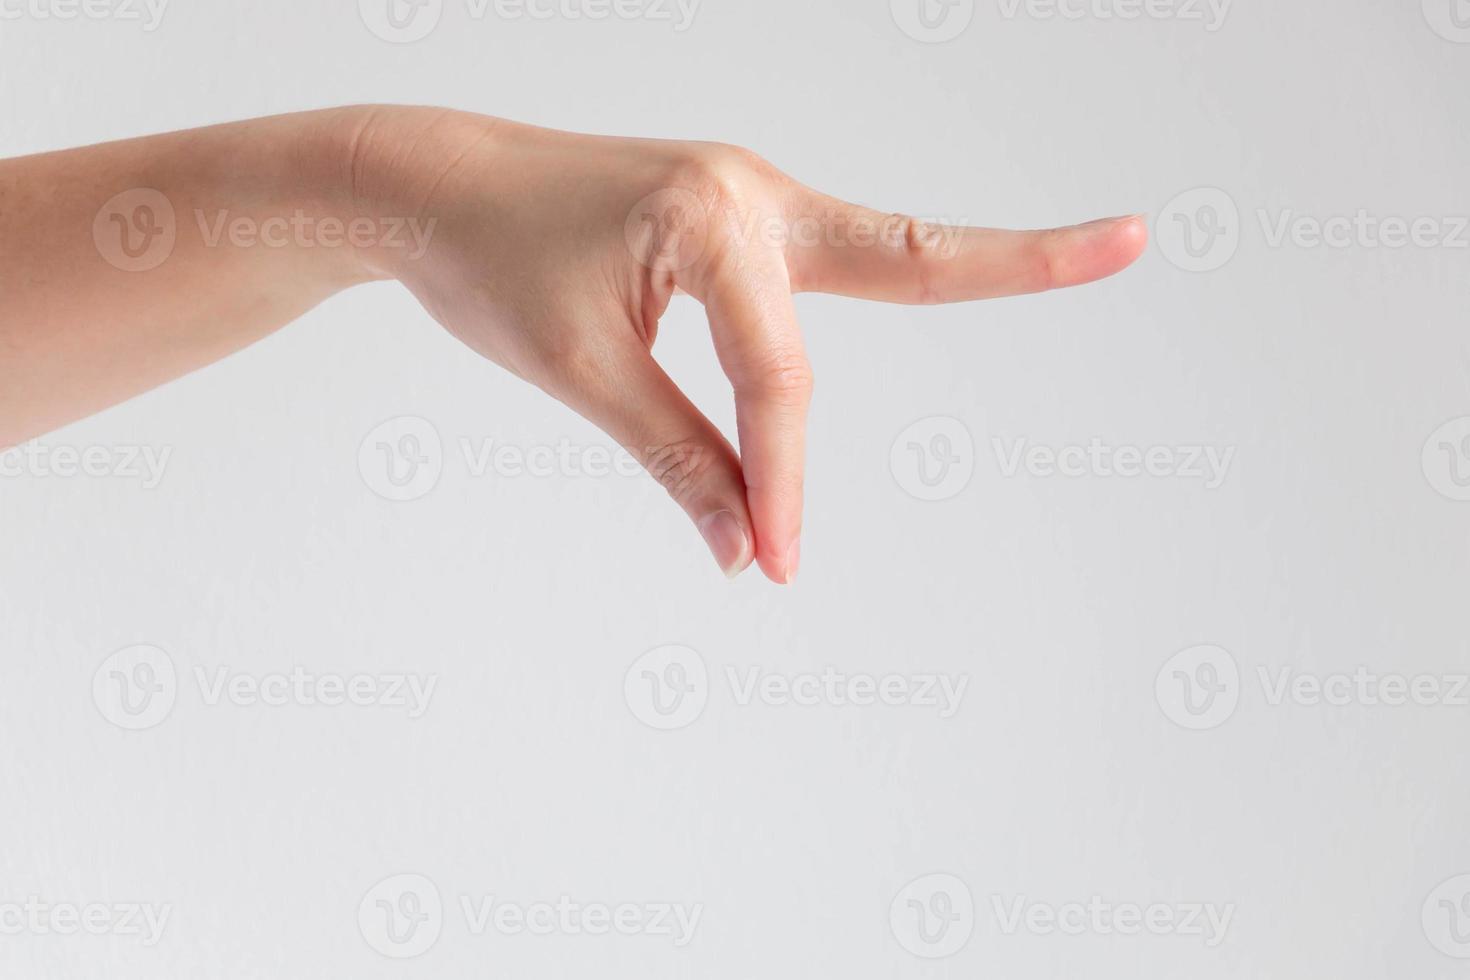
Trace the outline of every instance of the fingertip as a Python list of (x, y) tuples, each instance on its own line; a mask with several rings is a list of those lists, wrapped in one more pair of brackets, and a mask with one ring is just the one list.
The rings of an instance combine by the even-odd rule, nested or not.
[(1140, 257), (1146, 249), (1150, 235), (1147, 216), (1143, 214), (1136, 214), (1120, 219), (1114, 233), (1118, 241), (1119, 255), (1124, 260), (1122, 268), (1130, 265)]
[(1149, 230), (1144, 215), (1135, 215), (1104, 219), (1076, 227), (1069, 247), (1063, 249), (1054, 267), (1055, 286), (1073, 286), (1093, 282), (1113, 275), (1129, 267), (1143, 254), (1149, 239)]
[(762, 571), (770, 581), (778, 585), (790, 585), (794, 583), (799, 569), (801, 557), (801, 544), (799, 537), (784, 547), (760, 548), (758, 552), (757, 561)]
[(751, 536), (734, 512), (727, 509), (710, 515), (696, 524), (717, 563), (728, 579), (734, 579), (746, 570), (755, 558), (754, 549), (751, 545)]

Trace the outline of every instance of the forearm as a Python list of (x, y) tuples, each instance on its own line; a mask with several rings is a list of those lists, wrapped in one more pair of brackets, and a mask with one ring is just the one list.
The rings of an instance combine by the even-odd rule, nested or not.
[(10, 446), (100, 410), (228, 355), (267, 335), (341, 289), (380, 275), (361, 247), (371, 236), (367, 224), (356, 227), (350, 144), (365, 110), (347, 109), (289, 115), (0, 161), (0, 448)]

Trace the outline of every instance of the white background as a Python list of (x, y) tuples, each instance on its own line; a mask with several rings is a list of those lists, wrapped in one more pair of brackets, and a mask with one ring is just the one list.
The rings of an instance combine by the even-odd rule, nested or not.
[[(394, 284), (353, 290), (243, 354), (41, 441), (42, 445), (170, 450), (162, 483), (25, 473), (0, 478), (0, 903), (158, 903), (173, 909), (164, 937), (0, 934), (0, 975), (8, 977), (560, 977), (1455, 978), (1468, 968), (1435, 941), (1436, 887), (1470, 868), (1464, 752), (1470, 706), (1270, 704), (1257, 670), (1452, 676), (1470, 671), (1465, 625), (1470, 505), (1441, 493), (1470, 458), (1425, 442), (1445, 422), (1470, 415), (1466, 248), (1272, 245), (1258, 214), (1452, 219), (1468, 213), (1470, 47), (1448, 28), (1451, 0), (1239, 0), (1223, 21), (1100, 17), (1118, 5), (1089, 0), (1076, 19), (981, 0), (956, 38), (928, 44), (905, 33), (886, 0), (704, 0), (687, 31), (659, 19), (472, 18), (465, 0), (446, 0), (437, 30), (411, 45), (380, 40), (350, 2), (173, 2), (152, 32), (136, 21), (46, 18), (14, 0), (0, 26), (0, 154), (15, 155), (277, 112), (371, 100), (449, 105), (571, 130), (740, 142), (824, 191), (885, 208), (988, 225), (1037, 227), (1141, 210), (1178, 229), (1170, 201), (1194, 188), (1220, 188), (1238, 209), (1232, 259), (1209, 272), (1185, 272), (1159, 245), (1117, 279), (1059, 295), (914, 310), (809, 295), (798, 300), (817, 373), (803, 575), (794, 589), (721, 578), (685, 517), (647, 478), (471, 475), (460, 444), (607, 446), (596, 429), (452, 341)], [(703, 905), (703, 919), (686, 948), (658, 936), (471, 935), (459, 897)], [(724, 668), (796, 674), (832, 667), (850, 675), (964, 674), (969, 688), (953, 718), (928, 707), (738, 704)], [(207, 704), (194, 675), (224, 667), (241, 674), (435, 674), (438, 688), (421, 719), (391, 707)], [(992, 441), (1085, 447), (1094, 437), (1111, 446), (1235, 447), (1222, 487), (1187, 478), (1005, 475)], [(1026, 901), (1234, 906), (1227, 936), (1004, 933), (992, 907)], [(383, 956), (359, 926), (359, 903), (380, 880), (406, 872), (432, 880), (445, 905), (440, 938), (416, 960)], [(630, 664), (668, 643), (693, 648), (709, 670), (702, 716), (673, 732), (644, 725), (624, 694)], [(382, 499), (358, 449), (376, 425), (403, 415), (429, 420), (443, 440), (442, 475), (432, 492), (405, 504)], [(93, 677), (111, 654), (140, 643), (165, 651), (178, 672), (173, 708), (152, 728), (124, 731), (93, 698)], [(913, 956), (889, 910), (911, 880), (938, 872), (965, 883), (977, 909), (969, 941), (944, 960)], [(1193, 732), (1154, 681), (1173, 655), (1218, 644), (1239, 668), (1233, 715)], [(941, 501), (916, 500), (898, 434), (936, 415), (962, 422), (970, 482)], [(669, 314), (656, 353), (724, 426), (734, 417), (698, 307), (681, 300)]]

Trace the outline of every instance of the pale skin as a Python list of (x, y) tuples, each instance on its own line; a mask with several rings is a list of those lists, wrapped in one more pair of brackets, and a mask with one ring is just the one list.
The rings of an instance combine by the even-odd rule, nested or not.
[[(733, 577), (754, 562), (776, 583), (790, 583), (799, 569), (806, 417), (814, 383), (791, 297), (806, 290), (895, 303), (963, 302), (1083, 284), (1117, 273), (1141, 255), (1148, 231), (1138, 215), (1039, 232), (940, 227), (839, 201), (799, 183), (748, 151), (721, 144), (582, 136), (456, 111), (416, 107), (364, 106), (288, 115), (0, 161), (0, 450), (17, 445), (229, 356), (352, 285), (389, 278), (402, 282), (434, 317), (466, 345), (583, 414), (642, 461), (692, 519), (722, 569)], [(678, 291), (705, 305), (719, 360), (735, 394), (739, 451), (690, 402), (651, 356), (659, 320)], [(174, 211), (172, 250), (152, 267), (115, 250), (125, 240), (141, 250), (161, 221), (126, 195), (118, 215), (103, 206), (136, 188), (162, 195)]]

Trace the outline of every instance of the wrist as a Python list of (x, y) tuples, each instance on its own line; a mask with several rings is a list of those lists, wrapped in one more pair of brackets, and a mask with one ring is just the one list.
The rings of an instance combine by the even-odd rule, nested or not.
[(436, 233), (450, 216), (439, 212), (447, 179), (470, 146), (482, 144), (500, 121), (470, 113), (420, 106), (365, 105), (333, 110), (325, 146), (333, 174), (333, 208), (344, 214), (353, 230), (353, 256), (363, 276), (369, 279), (410, 279), (415, 266), (429, 258)]

